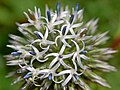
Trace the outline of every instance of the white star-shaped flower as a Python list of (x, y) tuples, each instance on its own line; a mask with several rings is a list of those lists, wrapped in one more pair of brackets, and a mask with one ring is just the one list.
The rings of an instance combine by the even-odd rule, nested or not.
[(27, 26), (32, 25), (36, 26), (34, 27), (39, 30), (44, 23), (44, 21), (43, 23), (41, 19), (45, 19), (41, 16), (41, 13), (39, 7), (37, 11), (37, 8), (35, 6), (35, 12), (34, 12), (29, 9), (28, 10), (31, 15), (33, 15), (35, 20), (31, 19), (27, 13), (25, 11), (24, 13), (30, 23), (26, 23), (23, 25), (22, 23), (22, 26)]
[(55, 38), (55, 42), (58, 47), (57, 41), (60, 37), (61, 42), (66, 46), (71, 47), (67, 41), (66, 43), (66, 39), (76, 38), (75, 37), (77, 36), (75, 35), (67, 35), (68, 31), (69, 31), (69, 27), (65, 25), (64, 24), (61, 28), (61, 31), (57, 30), (59, 33), (59, 35)]
[(61, 64), (66, 68), (72, 68), (66, 64), (63, 60), (72, 56), (73, 54), (73, 53), (65, 55), (63, 55), (64, 49), (65, 51), (65, 46), (63, 45), (59, 53), (51, 53), (45, 56), (45, 57), (54, 56), (55, 57), (52, 61), (49, 66), (49, 68), (53, 67), (55, 64), (55, 63), (59, 62)]
[[(47, 51), (49, 50), (49, 46), (45, 49), (42, 51), (41, 52), (37, 48), (32, 45), (31, 45), (32, 49), (34, 50), (29, 52), (31, 54), (32, 57), (32, 59), (31, 59), (31, 67), (34, 60), (40, 61), (39, 62), (44, 62), (48, 60), (48, 58), (45, 59), (43, 59), (43, 57)], [(42, 59), (43, 59), (43, 60)]]
[(50, 45), (55, 43), (55, 42), (48, 40), (47, 41), (48, 35), (48, 28), (46, 26), (46, 30), (44, 36), (43, 35), (41, 32), (37, 31), (34, 32), (34, 33), (39, 39), (34, 40), (32, 43), (33, 44), (37, 42), (41, 43), (39, 44), (41, 48), (45, 49), (41, 46), (43, 45), (44, 46)]
[[(73, 63), (75, 66), (75, 70), (77, 70), (77, 66), (75, 62), (75, 60), (77, 60), (78, 65), (83, 69), (84, 69), (84, 66), (82, 65), (81, 58), (85, 60), (88, 60), (89, 58), (83, 54), (86, 53), (84, 51), (84, 46), (85, 48), (84, 43), (85, 42), (81, 41), (83, 44), (83, 48), (81, 50), (78, 44), (73, 40), (70, 40), (75, 44), (76, 48), (76, 51), (75, 51), (72, 59)], [(84, 52), (85, 53), (83, 53), (83, 52)], [(78, 59), (76, 59), (76, 58), (77, 58)]]
[(73, 69), (72, 68), (68, 70), (64, 70), (57, 74), (55, 75), (57, 76), (61, 76), (67, 74), (69, 74), (67, 78), (62, 82), (62, 85), (63, 87), (73, 78), (74, 83), (76, 80), (79, 80), (79, 76), (83, 74), (87, 68), (83, 68), (85, 69), (80, 73), (78, 73)]

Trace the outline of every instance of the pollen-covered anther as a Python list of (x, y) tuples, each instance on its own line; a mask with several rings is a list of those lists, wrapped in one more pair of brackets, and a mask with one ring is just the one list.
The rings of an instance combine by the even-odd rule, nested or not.
[(34, 34), (35, 34), (37, 38), (42, 39), (42, 37), (39, 32), (35, 31)]
[(59, 55), (59, 58), (63, 58), (63, 56), (61, 55)]
[(57, 14), (58, 16), (60, 13), (60, 3), (58, 2), (56, 6)]
[(79, 7), (79, 6), (78, 2), (75, 7), (75, 10), (78, 11)]
[(47, 16), (49, 23), (51, 20), (51, 16), (50, 11), (47, 11)]
[(88, 52), (85, 50), (81, 51), (80, 50), (80, 54), (86, 54)]
[(48, 80), (52, 80), (52, 73), (50, 73), (48, 77)]
[(65, 35), (67, 26), (65, 26), (62, 31), (62, 35)]
[(27, 79), (31, 77), (32, 75), (32, 73), (28, 73), (30, 74), (26, 74), (24, 77), (24, 79)]
[(35, 55), (37, 54), (33, 51), (29, 51), (29, 52), (31, 55)]
[(16, 52), (11, 52), (11, 55), (16, 56), (17, 56), (22, 54), (22, 52), (18, 51)]
[(78, 80), (79, 80), (79, 78), (77, 74), (74, 74), (75, 79)]
[(72, 23), (74, 18), (74, 14), (71, 14), (70, 20), (69, 21), (71, 25)]

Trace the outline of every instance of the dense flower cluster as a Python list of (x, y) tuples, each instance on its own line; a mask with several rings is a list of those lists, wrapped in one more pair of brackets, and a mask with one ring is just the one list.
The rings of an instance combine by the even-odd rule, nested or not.
[(39, 7), (38, 10), (35, 6), (35, 11), (30, 11), (32, 10), (28, 9), (29, 13), (24, 12), (29, 22), (21, 24), (17, 23), (18, 27), (18, 29), (23, 35), (23, 37), (18, 36), (10, 34), (11, 35), (9, 35), (12, 40), (10, 40), (11, 45), (6, 46), (16, 50), (9, 55), (5, 55), (8, 60), (7, 65), (11, 66), (15, 66), (17, 70), (12, 72), (8, 74), (8, 78), (10, 76), (16, 75), (16, 80), (11, 84), (13, 84), (17, 83), (21, 81), (23, 84), (21, 88), (23, 90), (28, 89), (32, 90), (37, 88), (40, 90), (81, 90), (79, 89), (86, 90), (90, 90), (89, 85), (91, 82), (97, 83), (101, 85), (106, 87), (110, 87), (103, 78), (102, 78), (96, 74), (100, 71), (107, 72), (116, 70), (114, 67), (107, 64), (106, 61), (110, 59), (112, 56), (111, 54), (117, 52), (109, 48), (105, 48), (101, 46), (107, 41), (109, 37), (105, 36), (108, 32), (96, 34), (96, 30), (97, 26), (96, 26), (98, 19), (95, 20), (93, 19), (86, 23), (83, 20), (83, 9), (79, 9), (78, 3), (71, 11), (66, 7), (65, 9), (60, 7), (60, 3), (57, 3), (55, 13), (46, 6), (46, 16), (42, 16)]

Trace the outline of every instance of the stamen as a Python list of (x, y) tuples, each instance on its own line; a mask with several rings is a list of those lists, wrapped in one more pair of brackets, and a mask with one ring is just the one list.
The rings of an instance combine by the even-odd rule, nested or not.
[(37, 54), (33, 51), (28, 52), (32, 55), (36, 55)]
[(49, 74), (48, 79), (48, 80), (52, 80), (52, 74), (53, 73)]
[(58, 16), (60, 13), (60, 3), (58, 2), (56, 6), (57, 14)]
[(74, 74), (75, 79), (78, 80), (79, 78), (77, 74)]
[(79, 6), (78, 2), (75, 7), (75, 11), (78, 11), (79, 7)]
[(63, 58), (63, 56), (61, 55), (59, 55), (59, 58)]
[(74, 18), (74, 14), (72, 14), (69, 21), (71, 25), (71, 23), (72, 23)]
[(47, 16), (49, 23), (51, 20), (51, 16), (50, 11), (47, 11)]
[(84, 50), (79, 53), (81, 54), (86, 54), (87, 52), (88, 51)]
[(33, 75), (31, 74), (27, 74), (22, 78), (27, 79), (29, 78)]
[(34, 33), (38, 38), (42, 39), (42, 38), (38, 32), (34, 32)]
[(65, 26), (62, 31), (62, 35), (65, 35), (66, 29), (67, 26)]
[(18, 51), (19, 52), (11, 52), (11, 55), (17, 56), (21, 54), (22, 54), (22, 53)]

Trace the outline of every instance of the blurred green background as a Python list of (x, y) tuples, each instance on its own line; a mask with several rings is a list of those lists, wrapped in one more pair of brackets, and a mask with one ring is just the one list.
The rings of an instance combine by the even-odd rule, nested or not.
[(120, 51), (119, 53), (120, 48), (120, 0), (0, 0), (0, 90), (18, 90), (18, 85), (11, 86), (10, 83), (11, 83), (13, 79), (11, 78), (5, 78), (5, 76), (8, 72), (9, 71), (9, 67), (6, 67), (5, 62), (6, 64), (6, 60), (3, 57), (3, 55), (10, 53), (11, 50), (7, 48), (6, 49), (6, 44), (8, 44), (8, 38), (9, 40), (8, 34), (10, 34), (10, 33), (19, 35), (16, 24), (14, 23), (18, 22), (21, 23), (26, 21), (27, 20), (24, 15), (23, 12), (28, 10), (27, 9), (29, 8), (33, 10), (35, 5), (36, 6), (40, 8), (41, 8), (42, 15), (44, 15), (45, 5), (46, 4), (51, 8), (55, 9), (56, 3), (59, 2), (60, 2), (62, 6), (68, 5), (70, 9), (71, 8), (74, 7), (76, 3), (78, 3), (80, 4), (80, 8), (84, 8), (84, 20), (88, 21), (89, 20), (93, 18), (98, 18), (100, 19), (98, 25), (98, 32), (101, 32), (109, 30), (110, 31), (109, 34), (110, 38), (107, 44), (108, 46), (118, 50), (118, 52), (116, 55), (115, 53), (115, 58), (110, 61), (109, 63), (115, 66), (118, 70), (117, 72), (114, 72), (103, 74), (104, 76), (103, 77), (107, 79), (108, 83), (113, 87), (111, 89), (100, 87), (102, 86), (98, 86), (92, 85), (92, 90), (120, 90)]

